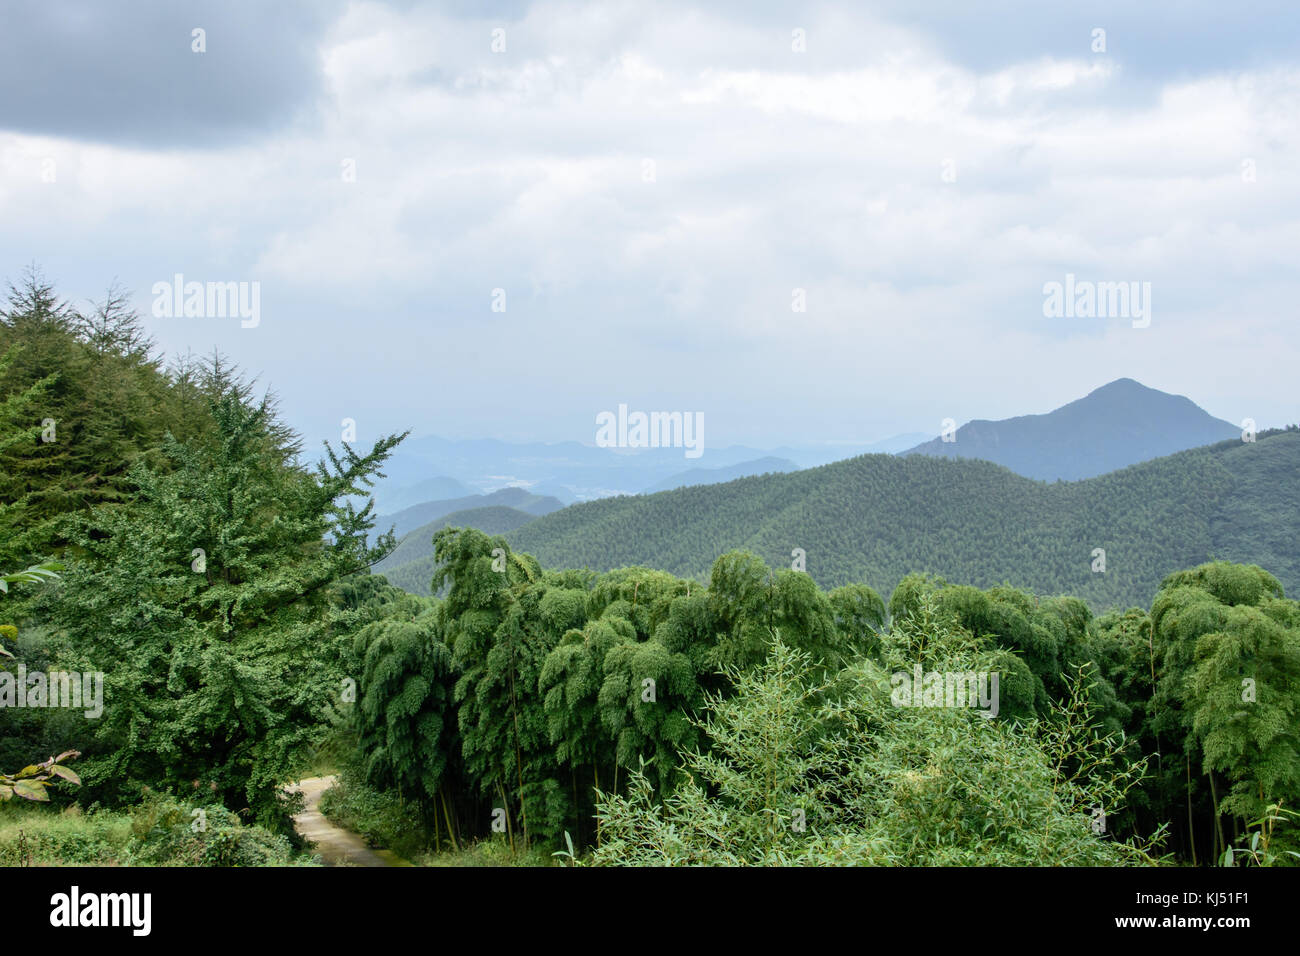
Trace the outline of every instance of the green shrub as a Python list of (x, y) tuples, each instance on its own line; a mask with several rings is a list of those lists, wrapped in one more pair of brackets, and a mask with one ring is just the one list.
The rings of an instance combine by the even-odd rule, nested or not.
[(259, 827), (243, 825), (236, 815), (220, 805), (192, 806), (167, 795), (155, 794), (133, 813), (131, 827), (134, 838), (131, 848), (133, 862), (142, 865), (170, 865), (216, 867), (283, 866), (300, 862), (287, 838)]

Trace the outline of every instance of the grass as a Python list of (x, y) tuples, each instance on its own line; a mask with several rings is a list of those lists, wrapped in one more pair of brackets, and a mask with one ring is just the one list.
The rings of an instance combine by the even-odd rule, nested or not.
[(413, 862), (418, 866), (433, 867), (546, 867), (558, 865), (557, 860), (548, 850), (534, 848), (527, 852), (512, 852), (506, 837), (499, 836), (489, 840), (482, 840), (463, 848), (459, 851), (427, 852), (418, 855)]
[(124, 865), (133, 837), (131, 818), (124, 814), (102, 813), (82, 814), (75, 806), (61, 812), (45, 807), (27, 804), (11, 806), (7, 804), (0, 808), (0, 866), (109, 866)]
[[(192, 807), (167, 796), (156, 796), (129, 810), (97, 810), (85, 813), (75, 804), (61, 811), (49, 806), (13, 800), (0, 805), (0, 866), (285, 866), (316, 865), (314, 858), (295, 851), (285, 837), (256, 826), (244, 826), (234, 814), (220, 807)], [(195, 809), (204, 811), (196, 817)]]

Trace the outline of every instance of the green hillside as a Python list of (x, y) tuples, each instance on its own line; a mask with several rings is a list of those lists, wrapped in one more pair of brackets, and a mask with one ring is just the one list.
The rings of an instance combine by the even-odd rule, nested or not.
[[(777, 566), (790, 566), (792, 549), (805, 549), (807, 571), (824, 588), (860, 581), (887, 595), (907, 572), (923, 571), (984, 588), (1005, 581), (1043, 594), (1070, 593), (1097, 607), (1148, 605), (1164, 575), (1210, 558), (1256, 562), (1270, 568), (1291, 592), (1300, 586), (1300, 431), (1261, 433), (1257, 442), (1228, 441), (1184, 452), (1078, 482), (1039, 483), (986, 461), (869, 455), (795, 473), (749, 477), (725, 484), (684, 488), (648, 496), (620, 497), (575, 505), (532, 522), (508, 536), (514, 548), (532, 553), (547, 566), (605, 569), (642, 564), (702, 580), (715, 557), (731, 548), (745, 548)], [(1105, 572), (1092, 571), (1094, 548), (1105, 549)]]
[(504, 534), (534, 520), (535, 516), (515, 508), (502, 506), (488, 506), (460, 510), (434, 520), (408, 533), (391, 553), (373, 569), (375, 573), (384, 575), (391, 583), (409, 592), (423, 595), (428, 593), (434, 570), (432, 538), (435, 532), (445, 527), (463, 527), (474, 528), (489, 534)]

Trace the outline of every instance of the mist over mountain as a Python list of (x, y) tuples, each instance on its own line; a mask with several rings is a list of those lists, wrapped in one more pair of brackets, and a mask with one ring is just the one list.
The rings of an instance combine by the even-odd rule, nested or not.
[(403, 488), (394, 488), (374, 495), (377, 508), (390, 513), (428, 502), (473, 496), (478, 493), (466, 484), (453, 478), (444, 475), (419, 481)]
[(501, 507), (513, 509), (531, 516), (546, 514), (564, 507), (563, 503), (555, 497), (532, 494), (524, 488), (509, 487), (487, 494), (475, 494), (447, 500), (426, 501), (388, 515), (381, 515), (376, 518), (376, 529), (382, 533), (391, 527), (399, 540), (421, 526), (451, 513), (474, 509)]
[(985, 460), (1001, 464), (1020, 475), (1041, 480), (1077, 480), (1102, 474), (1165, 455), (1238, 436), (1242, 429), (1210, 415), (1188, 398), (1159, 391), (1123, 377), (1093, 391), (1086, 396), (1045, 414), (1020, 416), (998, 421), (974, 420), (956, 429), (954, 442), (936, 438), (913, 447), (902, 454)]
[(537, 494), (555, 497), (565, 504), (615, 495), (640, 493), (686, 473), (735, 469), (704, 480), (717, 481), (752, 473), (752, 462), (764, 459), (784, 459), (783, 468), (808, 468), (866, 453), (900, 451), (915, 445), (927, 436), (908, 432), (871, 443), (826, 442), (804, 446), (762, 449), (739, 445), (715, 448), (706, 445), (701, 459), (686, 459), (682, 448), (610, 448), (573, 442), (546, 443), (538, 442), (515, 443), (494, 439), (451, 440), (435, 436), (406, 439), (385, 466), (386, 477), (374, 490), (379, 509), (389, 513), (420, 503), (459, 497), (441, 491), (436, 482), (455, 482), (464, 488), (461, 494), (490, 492), (509, 486), (523, 487)]

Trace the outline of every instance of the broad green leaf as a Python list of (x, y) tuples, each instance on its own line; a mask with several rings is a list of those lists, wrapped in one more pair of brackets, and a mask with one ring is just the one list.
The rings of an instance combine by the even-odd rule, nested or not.
[(15, 795), (39, 802), (48, 802), (49, 798), (44, 782), (29, 780), (19, 780), (14, 786), (13, 791)]

